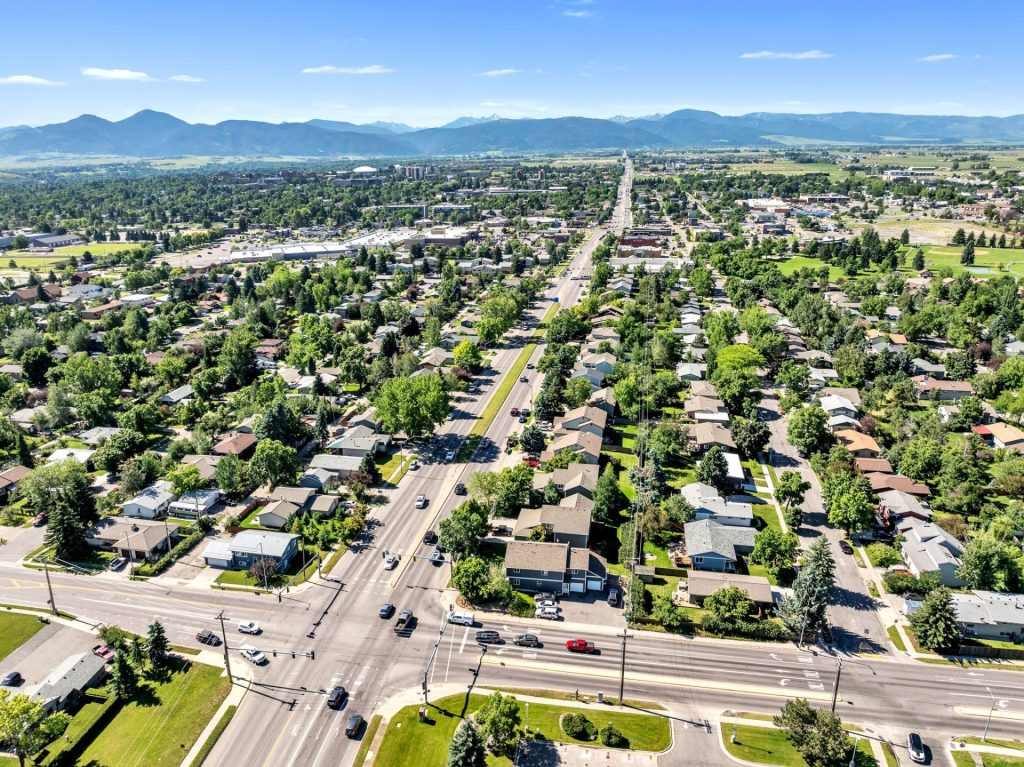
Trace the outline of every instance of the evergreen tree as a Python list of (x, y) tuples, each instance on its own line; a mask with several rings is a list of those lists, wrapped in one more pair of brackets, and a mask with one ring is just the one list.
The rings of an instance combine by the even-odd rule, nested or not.
[(328, 437), (328, 427), (330, 418), (328, 409), (323, 400), (321, 400), (318, 407), (314, 429), (314, 435), (317, 446), (322, 448), (326, 442)]
[(73, 559), (86, 550), (87, 546), (85, 538), (85, 526), (77, 511), (59, 498), (49, 513), (44, 543), (55, 550), (56, 556), (60, 559)]
[(925, 265), (924, 252), (919, 248), (914, 251), (912, 262), (912, 266), (916, 271), (920, 271), (924, 269)]
[(168, 657), (168, 641), (163, 625), (158, 621), (154, 621), (149, 625), (146, 643), (146, 651), (150, 662), (154, 668), (161, 668), (166, 664)]
[(475, 726), (468, 720), (463, 720), (456, 730), (450, 743), (447, 761), (447, 767), (484, 767), (486, 763), (484, 745), (481, 737)]
[(714, 445), (706, 451), (696, 470), (697, 481), (713, 486), (721, 491), (725, 489), (728, 479), (728, 468), (725, 456), (722, 450), (718, 445)]
[(596, 521), (609, 526), (616, 526), (620, 519), (620, 513), (628, 504), (628, 499), (619, 486), (614, 465), (608, 464), (600, 475), (595, 489), (594, 496), (593, 518)]
[(376, 484), (381, 481), (381, 475), (376, 463), (371, 455), (367, 454), (362, 459), (359, 467), (359, 471), (366, 474), (371, 480), (371, 484)]
[(122, 699), (130, 699), (138, 687), (138, 675), (136, 670), (129, 661), (125, 653), (118, 651), (111, 663), (111, 691)]
[(973, 265), (975, 262), (975, 247), (974, 242), (968, 241), (964, 247), (961, 254), (960, 261), (961, 265)]
[(951, 592), (946, 587), (940, 587), (933, 590), (926, 596), (922, 606), (911, 617), (911, 626), (919, 643), (925, 648), (938, 652), (953, 652), (960, 644), (960, 631), (955, 607), (953, 603)]
[(835, 565), (826, 537), (817, 538), (808, 551), (805, 561), (792, 585), (792, 594), (784, 598), (780, 604), (777, 613), (789, 630), (796, 634), (803, 633), (803, 641), (811, 641), (826, 623), (828, 599), (835, 579)]
[(140, 669), (144, 666), (146, 658), (146, 650), (144, 642), (139, 636), (134, 635), (125, 647), (123, 651), (132, 665), (135, 669)]

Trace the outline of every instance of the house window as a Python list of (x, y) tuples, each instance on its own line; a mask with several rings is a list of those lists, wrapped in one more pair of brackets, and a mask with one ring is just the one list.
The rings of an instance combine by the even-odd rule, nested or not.
[(703, 557), (695, 557), (693, 560), (694, 564), (702, 564), (703, 562)]
[(516, 568), (512, 568), (511, 567), (510, 572), (518, 574), (520, 571), (520, 569)]
[(542, 571), (542, 576), (546, 577), (550, 574), (549, 573), (548, 571)]
[(518, 586), (520, 583), (519, 579), (510, 579), (510, 583), (514, 586)]

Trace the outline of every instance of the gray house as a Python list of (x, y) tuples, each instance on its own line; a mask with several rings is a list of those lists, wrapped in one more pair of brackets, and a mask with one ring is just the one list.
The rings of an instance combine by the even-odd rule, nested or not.
[(724, 525), (709, 519), (686, 523), (684, 527), (687, 554), (690, 559), (692, 568), (696, 570), (708, 570), (724, 572), (732, 572), (736, 570), (739, 557), (751, 553), (754, 547), (755, 528)]
[(565, 499), (565, 503), (558, 505), (544, 505), (537, 509), (525, 508), (521, 511), (513, 532), (513, 537), (517, 540), (530, 540), (532, 532), (538, 528), (544, 528), (549, 539), (557, 543), (565, 543), (571, 546), (585, 548), (589, 545), (589, 535), (593, 505), (593, 501), (581, 494), (577, 494)]
[(525, 541), (512, 541), (507, 546), (505, 558), (505, 572), (512, 586), (518, 590), (530, 592), (549, 591), (557, 594), (582, 593), (589, 591), (603, 591), (607, 583), (607, 564), (603, 558), (586, 548), (572, 547), (564, 543), (548, 543)]
[(255, 530), (243, 530), (230, 539), (215, 539), (208, 544), (202, 556), (208, 566), (229, 569), (247, 569), (256, 561), (266, 558), (276, 561), (279, 570), (284, 570), (298, 551), (299, 536), (282, 532)]

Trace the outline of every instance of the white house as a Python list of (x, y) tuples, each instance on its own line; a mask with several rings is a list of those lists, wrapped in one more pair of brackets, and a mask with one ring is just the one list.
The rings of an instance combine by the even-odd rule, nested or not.
[(123, 504), (122, 508), (125, 516), (147, 519), (154, 519), (164, 515), (176, 497), (174, 493), (157, 485), (151, 485)]

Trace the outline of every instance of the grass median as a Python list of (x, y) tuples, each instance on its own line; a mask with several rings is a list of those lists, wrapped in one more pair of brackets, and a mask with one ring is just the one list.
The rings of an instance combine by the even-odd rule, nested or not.
[(539, 344), (531, 343), (522, 349), (511, 367), (499, 384), (488, 403), (483, 410), (480, 417), (474, 424), (469, 434), (473, 436), (481, 437), (485, 435), (497, 415), (504, 406), (506, 399), (518, 380), (531, 356)]
[[(390, 721), (374, 761), (375, 767), (397, 767), (408, 763), (408, 754), (415, 753), (419, 767), (443, 767), (447, 761), (448, 744), (462, 718), (476, 711), (486, 701), (486, 696), (474, 694), (467, 699), (461, 695), (441, 699), (429, 707), (427, 712), (429, 723), (419, 723), (417, 705), (402, 708)], [(531, 732), (549, 740), (567, 743), (582, 743), (565, 735), (560, 726), (561, 715), (568, 713), (584, 713), (599, 730), (610, 722), (628, 739), (630, 749), (662, 752), (672, 743), (668, 718), (646, 714), (625, 712), (604, 705), (589, 709), (531, 702), (529, 706), (529, 724)], [(488, 767), (505, 767), (513, 764), (508, 758), (488, 755)], [(525, 705), (519, 703), (521, 722), (525, 726)]]

